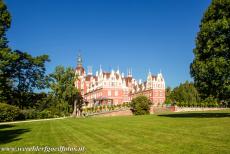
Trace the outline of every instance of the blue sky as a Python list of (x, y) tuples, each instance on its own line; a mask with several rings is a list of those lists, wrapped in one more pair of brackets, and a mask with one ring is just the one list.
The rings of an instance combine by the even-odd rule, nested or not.
[(113, 67), (115, 70), (119, 66), (120, 70), (126, 73), (127, 68), (132, 68), (134, 78), (145, 80), (149, 69), (153, 74), (157, 74), (161, 70), (165, 78), (167, 86), (174, 87), (187, 80), (192, 81), (189, 72), (189, 66), (194, 57), (192, 51), (195, 46), (195, 40), (196, 34), (199, 30), (199, 25), (204, 12), (210, 4), (211, 0), (36, 0), (19, 0), (5, 0), (12, 17), (12, 25), (7, 34), (10, 47), (28, 52), (33, 55), (48, 54), (52, 62), (47, 63), (47, 73), (52, 72), (57, 65), (76, 67), (76, 57), (80, 48), (83, 59), (83, 63), (86, 68), (89, 65), (93, 67), (93, 71), (98, 70), (101, 63), (103, 69), (110, 71)]

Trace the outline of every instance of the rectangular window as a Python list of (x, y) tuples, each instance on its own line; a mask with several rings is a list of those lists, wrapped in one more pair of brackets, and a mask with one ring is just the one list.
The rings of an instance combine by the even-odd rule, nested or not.
[(162, 96), (162, 92), (160, 92), (160, 96)]
[(115, 91), (115, 96), (118, 96), (118, 91)]
[(111, 90), (108, 91), (108, 96), (111, 96)]

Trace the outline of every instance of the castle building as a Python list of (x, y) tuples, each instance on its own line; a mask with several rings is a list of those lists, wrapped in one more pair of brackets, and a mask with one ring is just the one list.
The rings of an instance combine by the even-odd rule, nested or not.
[(115, 71), (113, 70), (110, 72), (106, 72), (102, 70), (101, 65), (99, 71), (96, 71), (96, 75), (93, 75), (91, 67), (88, 67), (88, 71), (87, 74), (82, 64), (82, 58), (79, 54), (77, 60), (76, 74), (78, 78), (75, 82), (75, 86), (79, 89), (83, 97), (88, 103), (88, 107), (92, 107), (96, 105), (114, 105), (121, 104), (125, 102), (130, 102), (134, 98), (139, 95), (144, 95), (148, 97), (152, 102), (154, 106), (157, 106), (163, 104), (165, 100), (165, 82), (162, 73), (157, 74), (156, 76), (152, 75), (150, 71), (147, 76), (147, 80), (144, 82), (139, 81), (139, 82), (132, 77), (132, 72), (129, 68), (127, 76), (120, 72), (119, 69)]

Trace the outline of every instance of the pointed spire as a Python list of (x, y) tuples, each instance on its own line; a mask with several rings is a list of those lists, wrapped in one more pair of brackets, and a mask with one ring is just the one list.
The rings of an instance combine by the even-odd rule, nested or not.
[(114, 74), (114, 70), (112, 68), (111, 73)]
[(81, 54), (80, 55), (81, 50), (79, 49), (77, 60), (77, 65), (78, 67), (82, 67), (82, 61), (83, 63), (82, 59)]
[(149, 67), (148, 75), (152, 76), (151, 75), (151, 72)]
[(132, 77), (132, 69), (128, 68), (127, 76), (130, 77)]
[(119, 74), (120, 74), (119, 66), (118, 65), (116, 73)]
[(102, 67), (100, 63), (99, 74), (103, 73), (102, 72)]
[(124, 77), (124, 73), (122, 71), (121, 76), (123, 79)]
[(92, 66), (88, 66), (88, 75), (92, 75)]

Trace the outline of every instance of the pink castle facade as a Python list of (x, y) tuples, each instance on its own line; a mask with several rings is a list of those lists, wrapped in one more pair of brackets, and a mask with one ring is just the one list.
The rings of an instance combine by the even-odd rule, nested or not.
[(83, 97), (88, 103), (87, 107), (92, 107), (96, 105), (114, 105), (121, 104), (125, 102), (131, 102), (132, 99), (139, 95), (144, 95), (148, 97), (152, 102), (154, 106), (162, 105), (165, 100), (165, 82), (162, 74), (160, 73), (155, 76), (150, 73), (148, 73), (146, 81), (142, 83), (141, 81), (137, 82), (132, 76), (131, 70), (128, 71), (128, 75), (126, 76), (118, 70), (116, 71), (112, 70), (111, 72), (104, 72), (100, 66), (99, 72), (98, 70), (94, 76), (92, 73), (92, 69), (89, 69), (87, 75), (82, 65), (82, 60), (81, 56), (78, 56), (78, 63), (76, 69), (76, 75), (78, 75), (78, 79), (76, 80), (75, 85), (80, 91)]

